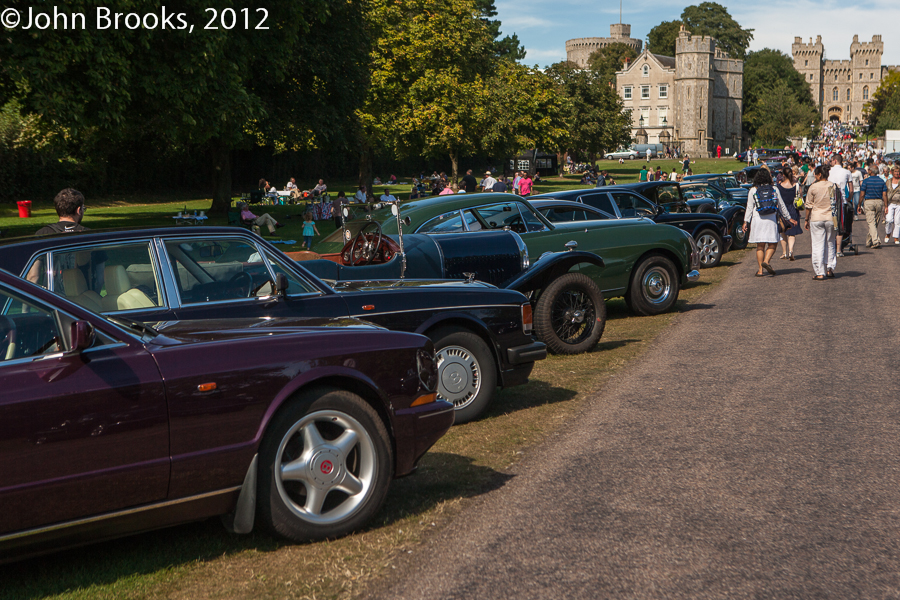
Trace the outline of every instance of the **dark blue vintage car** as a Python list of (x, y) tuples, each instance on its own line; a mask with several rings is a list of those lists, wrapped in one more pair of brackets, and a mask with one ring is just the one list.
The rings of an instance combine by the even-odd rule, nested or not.
[[(151, 327), (128, 318), (139, 311), (116, 311), (108, 319), (0, 270), (0, 457), (0, 563), (84, 543), (221, 515), (231, 531), (246, 534), (258, 526), (295, 541), (336, 537), (363, 526), (380, 509), (392, 479), (412, 473), (419, 458), (453, 425), (453, 405), (436, 398), (437, 369), (432, 342), (420, 335), (390, 331), (350, 318), (243, 318), (208, 321), (170, 321)], [(151, 299), (167, 291), (131, 288)], [(107, 247), (109, 263), (117, 260)]]
[[(532, 306), (522, 293), (472, 280), (464, 281), (382, 278), (330, 285), (256, 235), (242, 229), (222, 227), (195, 227), (139, 230), (90, 232), (5, 241), (0, 248), (0, 268), (14, 272), (84, 307), (108, 315), (123, 315), (146, 322), (170, 320), (253, 317), (284, 317), (361, 318), (389, 329), (426, 334), (435, 344), (439, 370), (438, 395), (457, 407), (457, 423), (473, 419), (487, 407), (497, 388), (525, 384), (536, 360), (546, 358), (546, 345), (532, 338)], [(435, 252), (432, 256), (436, 261), (448, 256)], [(521, 260), (517, 250), (512, 260)], [(448, 269), (456, 268), (450, 259)]]

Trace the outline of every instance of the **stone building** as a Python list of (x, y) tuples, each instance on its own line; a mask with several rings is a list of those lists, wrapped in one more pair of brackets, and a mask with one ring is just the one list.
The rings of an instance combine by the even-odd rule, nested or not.
[(566, 42), (567, 60), (575, 63), (582, 68), (587, 67), (590, 54), (613, 43), (624, 43), (634, 49), (637, 53), (641, 53), (642, 41), (630, 37), (631, 28), (629, 24), (616, 23), (610, 25), (610, 38), (599, 38), (595, 37), (571, 39)]
[(847, 122), (864, 120), (863, 110), (882, 79), (889, 71), (899, 69), (895, 66), (882, 66), (881, 61), (884, 47), (881, 35), (874, 35), (871, 42), (859, 42), (859, 36), (854, 34), (849, 60), (826, 60), (821, 36), (817, 36), (815, 44), (811, 37), (809, 43), (802, 43), (801, 37), (795, 37), (792, 50), (795, 69), (803, 75), (810, 87), (813, 98), (823, 120), (832, 120)]
[(646, 142), (676, 145), (693, 157), (709, 157), (715, 155), (716, 147), (722, 145), (723, 154), (741, 150), (743, 61), (731, 58), (717, 46), (715, 39), (707, 36), (692, 36), (682, 28), (676, 43), (676, 57), (657, 55), (646, 50), (617, 73), (617, 90), (627, 109), (632, 109), (633, 126), (632, 135), (637, 139), (646, 135)]

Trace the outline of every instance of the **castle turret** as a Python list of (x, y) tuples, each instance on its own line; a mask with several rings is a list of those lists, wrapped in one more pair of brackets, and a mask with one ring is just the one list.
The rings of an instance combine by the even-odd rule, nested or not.
[(685, 151), (693, 156), (710, 156), (712, 149), (712, 116), (709, 109), (714, 93), (714, 59), (716, 55), (716, 43), (713, 38), (706, 36), (691, 36), (683, 26), (676, 41), (675, 111), (678, 128), (674, 136), (683, 142)]

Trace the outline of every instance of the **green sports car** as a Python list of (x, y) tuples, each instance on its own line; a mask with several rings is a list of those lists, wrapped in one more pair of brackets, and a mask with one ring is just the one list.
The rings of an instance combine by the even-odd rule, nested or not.
[[(659, 224), (641, 216), (604, 221), (578, 219), (577, 213), (572, 213), (572, 220), (550, 222), (526, 200), (513, 194), (484, 193), (436, 196), (404, 202), (399, 207), (399, 219), (392, 212), (392, 206), (384, 206), (346, 221), (344, 230), (339, 230), (327, 237), (312, 250), (336, 262), (348, 264), (354, 240), (376, 228), (388, 238), (396, 239), (401, 222), (404, 234), (438, 234), (504, 230), (516, 232), (526, 244), (529, 257), (536, 262), (544, 253), (561, 251), (576, 246), (578, 250), (598, 254), (604, 266), (587, 263), (575, 264), (570, 271), (579, 271), (594, 280), (606, 298), (623, 296), (634, 312), (643, 316), (664, 313), (673, 306), (684, 283), (698, 279), (699, 253), (690, 235), (672, 226)], [(472, 234), (473, 249), (478, 243), (478, 234)]]

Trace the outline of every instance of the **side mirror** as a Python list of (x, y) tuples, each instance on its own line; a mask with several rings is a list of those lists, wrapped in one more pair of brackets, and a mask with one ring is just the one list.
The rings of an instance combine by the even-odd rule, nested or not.
[(79, 320), (72, 323), (70, 331), (71, 347), (71, 351), (75, 353), (79, 353), (84, 350), (90, 348), (93, 344), (95, 340), (95, 332), (93, 326), (87, 321)]
[(284, 273), (277, 273), (275, 279), (275, 286), (276, 294), (283, 296), (285, 295), (289, 285), (288, 279)]
[(407, 225), (407, 226), (411, 225), (411, 220), (409, 216), (407, 216), (402, 219), (403, 224)]

